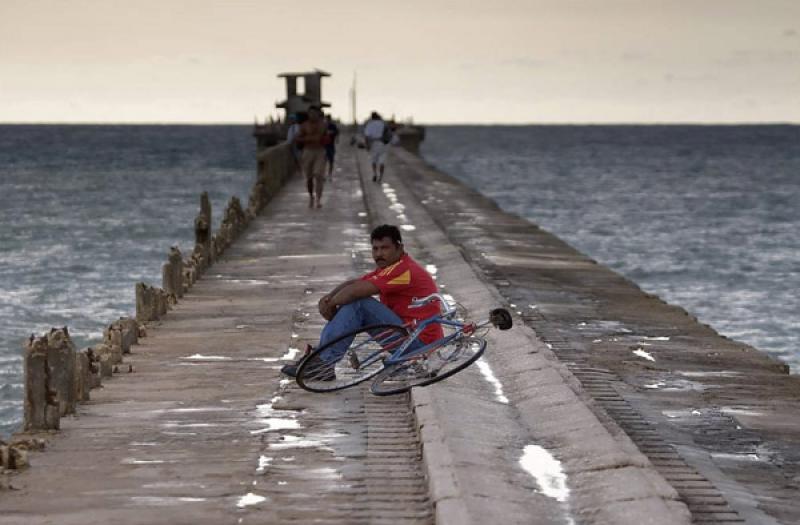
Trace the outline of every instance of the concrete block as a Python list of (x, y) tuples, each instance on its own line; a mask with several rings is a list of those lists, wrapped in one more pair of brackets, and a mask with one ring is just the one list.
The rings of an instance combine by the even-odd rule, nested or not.
[(648, 498), (654, 496), (667, 500), (678, 500), (678, 494), (663, 478), (650, 469), (644, 469), (637, 467), (623, 467), (596, 471), (577, 472), (569, 476), (569, 481), (572, 497), (580, 499), (588, 506), (605, 506), (613, 502), (621, 502)]
[(29, 464), (28, 455), (28, 451), (26, 448), (17, 446), (12, 444), (2, 444), (0, 447), (0, 471), (4, 468), (10, 470), (20, 470), (26, 468)]
[(435, 523), (438, 525), (468, 525), (473, 523), (468, 514), (466, 509), (460, 500), (452, 499), (447, 499), (434, 502), (435, 510)]
[(586, 523), (616, 525), (679, 525), (691, 523), (691, 516), (686, 506), (679, 502), (665, 501), (656, 497), (637, 500), (615, 502), (605, 505), (594, 507), (581, 508), (576, 514), (578, 523)]
[(8, 452), (8, 461), (6, 468), (13, 470), (21, 470), (29, 466), (28, 451), (22, 448), (10, 446)]

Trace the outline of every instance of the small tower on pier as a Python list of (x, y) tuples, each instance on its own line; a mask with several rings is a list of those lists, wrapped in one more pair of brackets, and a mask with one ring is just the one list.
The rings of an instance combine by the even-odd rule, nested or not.
[(286, 79), (287, 97), (283, 102), (276, 103), (276, 107), (284, 109), (287, 117), (291, 114), (302, 113), (307, 112), (310, 106), (318, 106), (322, 108), (330, 107), (330, 104), (322, 101), (321, 90), (321, 82), (323, 77), (329, 77), (330, 74), (316, 68), (314, 71), (298, 73), (282, 73), (277, 76)]
[(331, 107), (329, 103), (322, 101), (321, 90), (321, 84), (322, 78), (332, 76), (328, 73), (315, 68), (315, 71), (296, 73), (282, 73), (277, 76), (286, 79), (287, 99), (276, 104), (276, 108), (284, 109), (285, 113), (283, 119), (276, 122), (270, 121), (261, 125), (256, 121), (254, 125), (253, 135), (257, 141), (257, 146), (259, 150), (263, 149), (278, 143), (286, 137), (288, 115), (306, 113), (311, 105), (315, 105), (321, 108)]

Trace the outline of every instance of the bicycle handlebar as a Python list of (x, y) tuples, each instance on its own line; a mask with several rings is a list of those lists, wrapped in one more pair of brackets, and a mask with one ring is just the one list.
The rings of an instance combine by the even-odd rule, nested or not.
[(410, 303), (409, 308), (419, 308), (435, 300), (439, 301), (442, 308), (442, 315), (446, 316), (455, 312), (456, 310), (455, 304), (451, 306), (441, 293), (435, 293), (423, 298), (416, 298)]

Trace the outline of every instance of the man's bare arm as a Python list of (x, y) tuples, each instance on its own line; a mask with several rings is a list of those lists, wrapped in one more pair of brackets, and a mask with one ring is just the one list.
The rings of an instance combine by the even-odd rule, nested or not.
[(355, 279), (351, 279), (344, 282), (335, 287), (334, 289), (323, 297), (323, 299), (327, 298), (328, 299), (332, 298), (339, 291), (346, 286), (347, 286), (359, 280), (361, 280), (357, 278)]
[(379, 293), (378, 287), (371, 282), (357, 279), (342, 284), (332, 292), (321, 299), (319, 303), (319, 310), (321, 315), (327, 320), (332, 319), (338, 307), (369, 296)]
[(330, 304), (334, 307), (336, 307), (351, 303), (359, 299), (368, 297), (380, 293), (379, 288), (372, 282), (358, 279), (341, 288), (336, 294), (331, 297)]

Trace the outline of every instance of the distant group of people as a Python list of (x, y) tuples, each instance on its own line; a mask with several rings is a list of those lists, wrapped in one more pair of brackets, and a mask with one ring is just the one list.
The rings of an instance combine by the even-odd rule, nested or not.
[[(295, 161), (305, 177), (309, 196), (309, 207), (321, 208), (326, 171), (329, 180), (333, 179), (335, 155), (340, 132), (338, 127), (330, 115), (324, 115), (320, 107), (312, 105), (306, 114), (300, 115), (290, 114), (287, 119), (289, 125), (286, 140), (291, 146)], [(382, 180), (389, 145), (395, 144), (399, 141), (394, 123), (385, 122), (378, 113), (373, 111), (362, 131), (365, 146), (369, 152), (373, 175), (372, 181), (378, 182)]]

